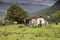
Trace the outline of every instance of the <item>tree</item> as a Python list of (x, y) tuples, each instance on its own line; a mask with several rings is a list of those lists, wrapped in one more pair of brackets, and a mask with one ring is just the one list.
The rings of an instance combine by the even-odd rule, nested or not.
[(26, 11), (22, 8), (16, 5), (12, 5), (7, 11), (7, 14), (5, 18), (6, 19), (12, 21), (10, 20), (15, 21), (17, 21), (17, 23), (22, 23), (24, 18), (28, 17), (28, 15), (27, 11)]
[(60, 11), (58, 9), (52, 16), (55, 18), (60, 18)]
[(60, 10), (57, 10), (52, 16), (52, 20), (55, 22), (60, 22)]

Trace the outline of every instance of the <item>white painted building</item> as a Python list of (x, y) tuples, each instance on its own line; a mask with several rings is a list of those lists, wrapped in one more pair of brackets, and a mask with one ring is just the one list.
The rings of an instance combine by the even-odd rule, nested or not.
[(28, 17), (29, 23), (29, 25), (36, 26), (43, 26), (48, 25), (48, 21), (45, 20), (44, 17), (40, 16), (35, 16), (29, 19)]

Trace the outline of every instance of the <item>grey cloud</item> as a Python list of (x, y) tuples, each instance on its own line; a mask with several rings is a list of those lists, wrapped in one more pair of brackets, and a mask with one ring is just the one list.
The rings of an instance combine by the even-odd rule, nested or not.
[(52, 4), (56, 2), (58, 0), (0, 0), (1, 1), (7, 2), (10, 3), (37, 3), (48, 4)]

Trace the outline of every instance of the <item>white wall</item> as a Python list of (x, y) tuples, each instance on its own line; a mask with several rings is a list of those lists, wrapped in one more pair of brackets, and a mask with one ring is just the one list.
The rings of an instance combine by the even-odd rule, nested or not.
[(41, 24), (45, 24), (45, 22), (44, 18), (40, 18), (36, 19), (32, 19), (30, 22), (30, 24), (32, 24), (34, 26), (38, 26), (40, 24), (40, 20), (41, 20)]
[(41, 22), (41, 24), (45, 24), (45, 22), (44, 18), (38, 18), (37, 21), (37, 25), (40, 24), (40, 20)]

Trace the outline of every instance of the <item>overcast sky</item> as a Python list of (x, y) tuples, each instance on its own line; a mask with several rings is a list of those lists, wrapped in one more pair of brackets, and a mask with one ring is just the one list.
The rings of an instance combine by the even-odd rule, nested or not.
[(57, 0), (0, 0), (1, 1), (7, 2), (10, 3), (30, 3), (39, 4), (50, 5), (54, 4), (56, 1)]

